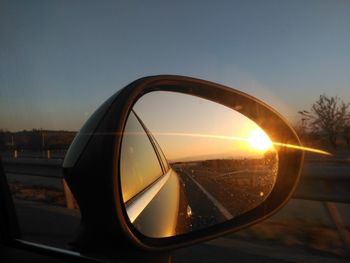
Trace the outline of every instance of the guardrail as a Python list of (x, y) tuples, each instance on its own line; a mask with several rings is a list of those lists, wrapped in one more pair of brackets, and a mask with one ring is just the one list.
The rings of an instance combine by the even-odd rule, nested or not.
[[(62, 181), (62, 186), (66, 201), (67, 208), (72, 209), (76, 207), (75, 201), (73, 196), (63, 177), (62, 170), (62, 160), (56, 159), (47, 160), (39, 159), (22, 159), (24, 160), (16, 159), (3, 159), (3, 163), (5, 172), (6, 172), (10, 178), (11, 174), (20, 175), (43, 178)], [(38, 184), (42, 184), (39, 181)]]
[(62, 160), (56, 159), (47, 160), (39, 159), (3, 159), (2, 161), (4, 166), (5, 172), (8, 173), (21, 174), (25, 174), (31, 176), (38, 176), (50, 178), (58, 178), (63, 179), (62, 172)]
[(296, 190), (293, 195), (293, 198), (300, 199), (320, 201), (326, 201), (346, 203), (350, 203), (350, 173), (348, 176), (344, 175), (334, 175), (330, 176), (324, 175), (310, 175), (305, 174), (301, 178)]
[[(350, 174), (346, 171), (339, 174), (314, 174), (311, 169), (305, 169), (297, 188), (292, 198), (319, 201), (328, 201), (335, 202), (350, 203)], [(3, 161), (5, 172), (16, 174), (25, 174), (30, 176), (63, 179), (61, 166), (62, 164), (62, 160), (54, 159), (49, 160), (35, 159), (4, 159)], [(350, 170), (350, 163), (349, 165), (349, 172)]]

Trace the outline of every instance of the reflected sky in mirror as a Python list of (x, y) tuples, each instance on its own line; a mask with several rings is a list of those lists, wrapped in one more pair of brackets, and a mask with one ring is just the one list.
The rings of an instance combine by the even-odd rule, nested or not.
[[(276, 180), (278, 165), (278, 154), (267, 134), (254, 122), (237, 111), (217, 103), (191, 95), (171, 92), (155, 91), (144, 95), (137, 101), (129, 115), (123, 135), (120, 165), (121, 184), (126, 209), (130, 222), (143, 234), (150, 237), (167, 237), (198, 230), (230, 220), (260, 205), (268, 196), (272, 190)], [(149, 161), (152, 156), (160, 162), (163, 173), (154, 172), (154, 162)]]
[(146, 94), (135, 104), (133, 108), (159, 143), (169, 161), (191, 160), (215, 157), (225, 158), (254, 157), (262, 156), (267, 150), (271, 150), (273, 147), (270, 140), (264, 131), (252, 121), (243, 115), (224, 106), (201, 98), (178, 93), (157, 91)]

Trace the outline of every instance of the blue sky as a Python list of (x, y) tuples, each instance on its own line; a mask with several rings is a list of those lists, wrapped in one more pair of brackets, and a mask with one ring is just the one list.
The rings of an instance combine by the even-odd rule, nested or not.
[(350, 103), (350, 1), (345, 0), (311, 1), (179, 1), (64, 1), (1, 1), (0, 6), (0, 128), (12, 130), (30, 129), (35, 128), (78, 130), (87, 118), (101, 103), (118, 90), (139, 77), (160, 74), (175, 74), (197, 77), (234, 87), (267, 102), (292, 121), (296, 121), (298, 109), (308, 109), (320, 94), (336, 95)]

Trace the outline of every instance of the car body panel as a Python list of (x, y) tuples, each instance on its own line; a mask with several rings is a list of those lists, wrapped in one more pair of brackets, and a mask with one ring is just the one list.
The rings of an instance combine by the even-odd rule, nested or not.
[[(191, 223), (190, 218), (187, 214), (188, 205), (184, 190), (178, 174), (170, 167), (159, 145), (146, 126), (133, 110), (131, 111), (124, 132), (121, 153), (120, 169), (122, 192), (124, 202), (129, 219), (139, 232), (146, 236), (155, 238), (160, 237), (168, 237), (191, 231)], [(161, 176), (158, 175), (160, 168), (164, 172)], [(149, 152), (152, 148), (153, 153)]]

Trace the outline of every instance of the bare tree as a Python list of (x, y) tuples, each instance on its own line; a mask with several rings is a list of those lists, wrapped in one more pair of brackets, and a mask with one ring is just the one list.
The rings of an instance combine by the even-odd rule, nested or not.
[(319, 98), (312, 106), (310, 112), (306, 111), (301, 111), (299, 112), (306, 120), (311, 121), (310, 126), (314, 131), (319, 132), (323, 132), (327, 137), (331, 145), (335, 148), (337, 147), (337, 139), (344, 130), (347, 120), (347, 109), (349, 105), (340, 100), (338, 97), (328, 97), (323, 94)]
[(350, 149), (350, 122), (348, 122), (347, 126), (346, 124), (343, 130), (343, 137), (346, 143), (348, 148)]

